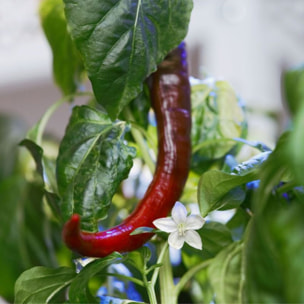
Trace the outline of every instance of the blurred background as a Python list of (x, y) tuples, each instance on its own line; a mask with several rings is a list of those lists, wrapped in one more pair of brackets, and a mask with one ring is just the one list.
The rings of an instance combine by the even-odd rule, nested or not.
[[(229, 82), (244, 101), (249, 110), (249, 139), (258, 139), (270, 144), (275, 140), (278, 133), (285, 128), (289, 118), (284, 106), (284, 95), (281, 89), (281, 74), (284, 69), (304, 62), (304, 0), (194, 0), (194, 7), (188, 35), (186, 39), (190, 56), (190, 71), (193, 76), (202, 78), (208, 76), (224, 79)], [(0, 113), (10, 113), (19, 117), (29, 126), (35, 123), (50, 105), (60, 97), (60, 93), (53, 83), (52, 78), (52, 57), (50, 49), (41, 29), (37, 11), (39, 0), (1, 0), (0, 5)], [(67, 105), (53, 117), (48, 126), (48, 130), (58, 136), (62, 135), (69, 116), (69, 109)]]

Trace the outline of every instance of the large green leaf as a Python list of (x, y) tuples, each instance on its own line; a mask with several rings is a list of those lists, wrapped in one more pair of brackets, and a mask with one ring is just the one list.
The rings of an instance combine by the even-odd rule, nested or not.
[(303, 287), (304, 275), (304, 246), (303, 239), (304, 223), (303, 218), (304, 210), (303, 201), (281, 204), (276, 197), (271, 197), (268, 201), (262, 213), (255, 215), (253, 222), (250, 228), (246, 244), (246, 292), (249, 303), (304, 303), (304, 291)]
[(71, 94), (75, 92), (77, 88), (77, 83), (79, 83), (81, 73), (83, 70), (83, 66), (80, 55), (73, 42), (67, 30), (67, 24), (64, 12), (64, 4), (62, 0), (43, 0), (40, 5), (40, 10), (39, 10), (42, 26), (45, 34), (51, 47), (53, 55), (53, 72), (55, 80), (57, 84), (65, 95)]
[[(76, 275), (75, 271), (71, 268), (63, 267), (56, 269), (38, 266), (28, 270), (21, 274), (21, 275), (16, 282), (15, 287), (15, 303), (24, 304), (51, 303), (53, 298), (63, 289), (67, 287), (71, 282)], [(56, 302), (57, 303), (63, 303), (64, 301)]]
[(59, 192), (62, 199), (62, 214), (65, 220), (70, 217), (73, 213), (79, 213), (82, 217), (83, 228), (92, 231), (97, 229), (97, 221), (101, 218), (105, 216), (109, 207), (113, 196), (122, 180), (126, 178), (133, 163), (132, 161), (135, 154), (135, 150), (124, 143), (123, 136), (126, 130), (126, 124), (120, 121), (113, 123), (108, 116), (104, 113), (86, 106), (74, 107), (74, 109), (64, 137), (60, 146), (57, 162), (57, 177)]
[[(210, 280), (215, 293), (216, 303), (244, 303), (244, 275), (243, 256), (243, 252), (244, 244), (240, 242), (235, 242), (228, 246), (223, 250), (213, 259), (211, 264), (208, 270)], [(250, 265), (254, 267), (256, 266)]]
[(85, 66), (92, 84), (95, 95), (99, 103), (106, 108), (111, 117), (116, 117), (122, 108), (139, 94), (142, 89), (142, 85), (145, 78), (156, 69), (157, 64), (166, 56), (168, 52), (179, 44), (184, 38), (187, 32), (192, 4), (192, 0), (160, 0), (156, 1), (144, 0), (77, 0), (64, 0), (67, 19), (71, 34), (84, 59)]

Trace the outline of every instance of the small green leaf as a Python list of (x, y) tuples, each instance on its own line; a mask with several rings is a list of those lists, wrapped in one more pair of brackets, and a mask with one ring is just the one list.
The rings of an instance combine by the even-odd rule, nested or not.
[(151, 253), (150, 249), (146, 246), (144, 246), (136, 250), (129, 253), (128, 254), (126, 262), (130, 264), (136, 268), (140, 273), (144, 273), (147, 268), (147, 264), (149, 261), (151, 257)]
[(142, 91), (144, 79), (156, 69), (157, 64), (175, 47), (183, 40), (186, 35), (192, 6), (192, 0), (160, 0), (156, 1), (142, 0), (77, 0), (64, 0), (67, 19), (71, 34), (84, 59), (85, 66), (92, 84), (97, 101), (106, 109), (112, 118), (117, 117), (122, 108), (137, 96)]
[(63, 267), (56, 269), (38, 266), (23, 272), (16, 282), (15, 287), (15, 303), (24, 304), (51, 303), (52, 298), (60, 291), (68, 286), (76, 275), (75, 271), (71, 268)]
[[(215, 298), (217, 303), (244, 303), (244, 279), (243, 252), (244, 244), (240, 242), (234, 242), (221, 251), (212, 261), (209, 267), (208, 272), (211, 283), (215, 293)], [(255, 267), (254, 264), (250, 266)]]
[(103, 272), (106, 272), (106, 268), (114, 263), (118, 263), (122, 262), (122, 256), (118, 253), (114, 253), (110, 255), (110, 256), (96, 260), (90, 263), (85, 267), (81, 271), (73, 281), (70, 287), (69, 294), (69, 299), (71, 303), (99, 303), (98, 299), (90, 293), (88, 286), (90, 279), (99, 274), (102, 275)]
[(64, 13), (64, 4), (62, 0), (43, 0), (40, 5), (40, 9), (39, 11), (43, 30), (52, 49), (53, 55), (53, 72), (56, 83), (60, 88), (65, 96), (74, 93), (77, 88), (77, 84), (81, 77), (81, 73), (83, 70), (83, 65), (78, 51), (75, 47), (67, 30), (67, 25)]
[(65, 221), (74, 213), (79, 213), (82, 217), (82, 222), (84, 229), (92, 231), (97, 230), (97, 221), (105, 216), (110, 205), (111, 200), (122, 180), (128, 176), (129, 171), (133, 164), (133, 159), (135, 155), (135, 149), (125, 145), (123, 137), (127, 127), (125, 123), (118, 121), (113, 123), (108, 116), (104, 113), (86, 106), (74, 107), (73, 112), (64, 137), (61, 143), (57, 160), (57, 177), (59, 192), (62, 199), (62, 213)]

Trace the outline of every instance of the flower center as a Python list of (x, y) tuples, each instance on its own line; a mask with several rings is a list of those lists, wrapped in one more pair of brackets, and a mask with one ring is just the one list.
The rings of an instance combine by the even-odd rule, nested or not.
[(178, 227), (178, 232), (179, 236), (184, 236), (185, 232), (185, 224), (184, 223), (180, 223), (179, 225), (178, 223), (177, 229)]

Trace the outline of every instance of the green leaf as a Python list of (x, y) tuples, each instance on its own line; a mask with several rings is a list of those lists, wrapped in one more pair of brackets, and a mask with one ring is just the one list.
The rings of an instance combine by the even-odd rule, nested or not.
[(0, 294), (8, 298), (12, 296), (14, 283), (21, 272), (30, 267), (37, 265), (47, 265), (51, 266), (54, 262), (52, 254), (52, 241), (46, 233), (45, 229), (47, 224), (43, 208), (42, 199), (43, 191), (41, 185), (27, 182), (22, 176), (15, 175), (0, 182), (0, 202), (1, 206), (0, 219), (0, 241), (1, 245), (0, 256), (0, 267), (1, 271), (0, 280)]
[(135, 155), (135, 149), (125, 145), (123, 136), (127, 128), (126, 124), (120, 121), (112, 122), (108, 116), (104, 113), (86, 106), (74, 107), (73, 112), (64, 137), (62, 140), (57, 161), (57, 179), (59, 191), (62, 199), (62, 214), (65, 221), (74, 213), (79, 213), (82, 217), (83, 228), (90, 231), (97, 230), (97, 221), (106, 216), (111, 200), (122, 180), (128, 176), (129, 171), (133, 164), (132, 160)]
[[(30, 269), (22, 273), (16, 282), (15, 287), (15, 303), (22, 304), (50, 303), (53, 297), (60, 291), (68, 286), (76, 275), (75, 271), (71, 268), (63, 267), (56, 269), (39, 266)], [(63, 303), (64, 301), (60, 302)]]
[(192, 139), (194, 156), (193, 163), (193, 167), (202, 166), (203, 161), (217, 159), (222, 157), (234, 148), (237, 144), (234, 139), (243, 136), (247, 128), (244, 111), (236, 94), (232, 88), (227, 82), (221, 81), (217, 81), (213, 79), (206, 79), (208, 80), (195, 82), (191, 87), (192, 113), (192, 128), (191, 135)]
[(254, 200), (254, 212), (262, 212), (266, 204), (274, 189), (274, 187), (278, 186), (280, 182), (289, 181), (291, 177), (289, 173), (293, 170), (289, 165), (288, 155), (286, 152), (289, 146), (289, 133), (283, 133), (279, 139), (274, 150), (262, 166), (259, 175), (260, 182), (256, 196)]
[(96, 297), (91, 294), (89, 290), (88, 284), (90, 280), (95, 276), (100, 275), (105, 272), (107, 267), (113, 264), (122, 262), (122, 256), (118, 253), (114, 253), (109, 256), (101, 259), (96, 260), (90, 263), (85, 267), (81, 271), (73, 281), (70, 287), (69, 294), (69, 300), (73, 303), (99, 303)]
[(53, 211), (54, 216), (58, 216), (60, 212), (60, 201), (58, 196), (56, 192), (57, 192), (57, 185), (55, 185), (55, 171), (50, 160), (44, 156), (44, 152), (42, 148), (32, 141), (28, 139), (25, 139), (20, 142), (20, 145), (25, 147), (29, 150), (34, 160), (36, 165), (36, 169), (44, 183), (44, 190), (47, 201)]
[(286, 204), (280, 204), (276, 197), (271, 197), (268, 201), (262, 213), (257, 214), (253, 217), (253, 221), (248, 234), (246, 245), (246, 292), (249, 303), (304, 303), (304, 291), (303, 287), (304, 275), (304, 267), (303, 263), (304, 255), (304, 247), (303, 238), (304, 224), (303, 220), (304, 208), (303, 201), (293, 201)]
[(192, 6), (192, 0), (160, 0), (156, 2), (147, 0), (78, 0), (64, 0), (67, 19), (71, 34), (84, 60), (85, 66), (92, 84), (97, 101), (106, 109), (112, 118), (117, 117), (122, 108), (137, 96), (142, 90), (143, 82), (148, 75), (155, 70), (158, 63), (175, 47), (183, 40), (186, 35)]
[(255, 156), (249, 160), (239, 164), (240, 165), (235, 166), (231, 173), (215, 170), (208, 171), (201, 176), (198, 189), (198, 199), (203, 217), (213, 210), (222, 209), (231, 209), (239, 206), (245, 198), (245, 192), (242, 186), (251, 181), (259, 179), (259, 170), (264, 163), (268, 158), (271, 152), (264, 152)]
[(83, 65), (79, 53), (74, 44), (67, 30), (67, 24), (64, 12), (64, 4), (62, 0), (43, 0), (40, 5), (40, 11), (39, 9), (42, 27), (52, 50), (53, 56), (53, 72), (56, 83), (60, 88), (65, 96), (74, 93), (80, 80), (83, 69)]
[(294, 121), (294, 128), (290, 136), (288, 144), (286, 146), (288, 161), (291, 166), (291, 171), (294, 172), (297, 179), (299, 183), (303, 183), (304, 177), (304, 161), (303, 157), (304, 145), (304, 96), (303, 98), (303, 102), (301, 106), (299, 104), (299, 111), (296, 113)]
[(234, 175), (219, 171), (212, 170), (203, 174), (201, 178), (199, 183), (198, 194), (198, 198), (202, 215), (205, 216), (210, 212), (225, 207), (229, 209), (239, 206), (243, 201), (245, 197), (245, 192), (240, 188), (236, 188), (238, 187), (256, 179), (257, 179), (257, 175), (255, 172), (251, 172), (243, 176)]
[[(215, 293), (215, 297), (216, 303), (244, 303), (244, 275), (243, 256), (243, 252), (244, 244), (240, 242), (234, 242), (221, 251), (212, 261), (209, 267), (208, 272), (211, 283)], [(253, 264), (250, 266), (255, 267), (255, 265)]]
[(284, 85), (286, 98), (287, 100), (290, 111), (295, 115), (302, 106), (304, 103), (304, 63), (303, 65), (287, 70), (283, 76)]
[(148, 263), (151, 257), (151, 253), (150, 249), (146, 246), (144, 246), (136, 250), (129, 253), (128, 252), (126, 263), (130, 264), (136, 268), (140, 273), (144, 273), (147, 267), (147, 263)]

